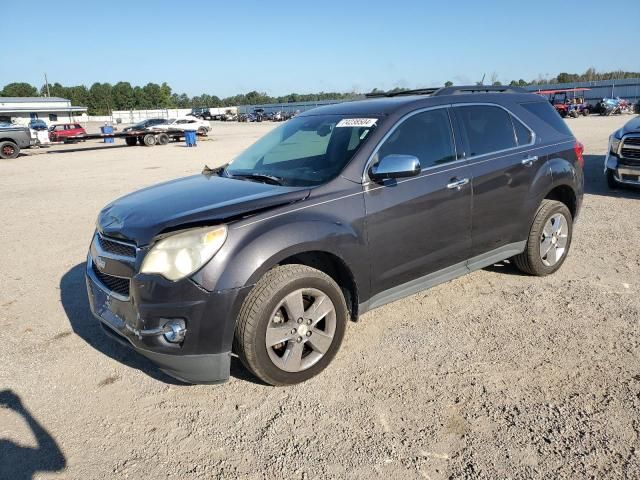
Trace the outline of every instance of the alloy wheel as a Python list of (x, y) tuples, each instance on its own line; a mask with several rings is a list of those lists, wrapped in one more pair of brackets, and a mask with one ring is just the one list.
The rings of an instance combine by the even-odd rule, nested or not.
[(296, 290), (284, 297), (272, 313), (265, 337), (265, 344), (270, 360), (280, 369), (287, 372), (298, 372), (308, 369), (320, 360), (332, 345), (336, 329), (336, 312), (335, 307), (329, 296), (317, 289), (309, 288)]
[(560, 213), (556, 213), (549, 218), (545, 224), (540, 240), (540, 257), (544, 265), (550, 267), (558, 263), (565, 253), (568, 239), (568, 226), (567, 219)]

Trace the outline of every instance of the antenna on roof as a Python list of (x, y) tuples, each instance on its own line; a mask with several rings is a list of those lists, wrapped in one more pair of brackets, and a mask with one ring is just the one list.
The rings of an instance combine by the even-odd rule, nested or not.
[(50, 97), (49, 85), (48, 82), (47, 75), (45, 72), (44, 76), (45, 80), (46, 92), (46, 96), (49, 97)]

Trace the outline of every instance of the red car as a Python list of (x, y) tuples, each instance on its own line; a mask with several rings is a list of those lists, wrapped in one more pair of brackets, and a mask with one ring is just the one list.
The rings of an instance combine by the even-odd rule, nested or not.
[(79, 124), (75, 123), (66, 123), (64, 124), (58, 124), (54, 125), (49, 128), (49, 137), (51, 141), (65, 141), (69, 137), (73, 137), (79, 135), (85, 135), (86, 133), (85, 129)]

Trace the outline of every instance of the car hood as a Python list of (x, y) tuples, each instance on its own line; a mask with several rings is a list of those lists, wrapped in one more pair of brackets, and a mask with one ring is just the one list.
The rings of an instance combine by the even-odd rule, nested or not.
[(243, 217), (262, 210), (304, 199), (309, 193), (309, 188), (294, 188), (266, 184), (245, 180), (234, 179), (202, 174), (174, 180), (137, 191), (120, 198), (109, 204), (100, 212), (97, 225), (100, 231), (109, 236), (133, 241), (139, 246), (147, 245), (160, 233), (198, 225), (214, 224), (230, 219)]
[(630, 133), (640, 133), (640, 116), (639, 116), (627, 122), (620, 130), (622, 136), (623, 135)]

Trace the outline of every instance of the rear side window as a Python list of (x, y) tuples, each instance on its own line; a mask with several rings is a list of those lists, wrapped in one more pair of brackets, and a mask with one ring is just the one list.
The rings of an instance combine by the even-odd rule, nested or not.
[(573, 136), (573, 135), (569, 128), (552, 105), (548, 102), (544, 101), (542, 102), (532, 102), (519, 104), (524, 108), (531, 113), (546, 123), (556, 131), (564, 135)]
[(418, 157), (422, 169), (450, 162), (456, 160), (449, 116), (446, 109), (437, 109), (416, 114), (410, 117), (400, 124), (386, 140), (379, 150), (375, 161), (391, 154), (403, 154)]
[(517, 141), (519, 146), (527, 145), (531, 143), (533, 139), (531, 131), (521, 122), (516, 118), (512, 116), (512, 120), (516, 135)]
[(510, 114), (501, 108), (492, 106), (478, 105), (471, 106), (457, 107), (456, 111), (463, 125), (470, 151), (470, 157), (473, 157), (489, 153), (516, 147), (516, 140)]

